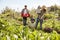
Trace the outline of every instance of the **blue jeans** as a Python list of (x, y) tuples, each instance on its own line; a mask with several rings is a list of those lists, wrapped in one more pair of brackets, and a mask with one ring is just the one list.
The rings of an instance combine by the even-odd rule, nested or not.
[(36, 23), (36, 28), (37, 28), (39, 21), (40, 23), (40, 28), (42, 31), (42, 27), (43, 19), (41, 19), (37, 18)]
[(23, 25), (26, 26), (27, 22), (26, 24), (27, 20), (27, 17), (23, 17)]

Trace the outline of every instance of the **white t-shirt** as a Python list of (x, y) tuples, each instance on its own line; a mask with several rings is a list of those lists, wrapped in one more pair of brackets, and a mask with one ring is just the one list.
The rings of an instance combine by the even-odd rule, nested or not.
[(37, 13), (41, 13), (41, 9), (37, 9), (36, 12)]
[(26, 8), (24, 11), (24, 14), (28, 13), (27, 12)]
[(29, 27), (31, 28), (35, 28), (35, 23), (29, 23)]

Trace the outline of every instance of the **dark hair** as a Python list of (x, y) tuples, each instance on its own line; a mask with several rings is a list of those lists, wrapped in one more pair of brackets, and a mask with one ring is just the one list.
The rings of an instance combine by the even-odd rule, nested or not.
[(42, 7), (38, 6), (39, 9), (42, 9), (40, 8)]
[(31, 21), (35, 21), (34, 17), (33, 19), (32, 17)]
[(27, 5), (23, 6), (26, 7), (27, 7)]
[(46, 10), (46, 9), (42, 9), (42, 10), (45, 14)]

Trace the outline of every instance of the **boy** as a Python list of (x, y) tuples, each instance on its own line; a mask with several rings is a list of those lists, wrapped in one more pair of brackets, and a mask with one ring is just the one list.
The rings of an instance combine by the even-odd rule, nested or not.
[(35, 19), (33, 18), (33, 14), (30, 18), (31, 23), (30, 21), (29, 26), (29, 27), (34, 29), (35, 27)]

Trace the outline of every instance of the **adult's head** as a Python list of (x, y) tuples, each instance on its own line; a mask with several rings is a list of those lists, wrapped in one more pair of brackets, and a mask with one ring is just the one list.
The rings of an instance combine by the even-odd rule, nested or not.
[(41, 9), (40, 5), (39, 4), (38, 9)]
[(23, 6), (26, 8), (24, 9), (27, 9), (27, 5)]
[(46, 9), (46, 6), (44, 5), (43, 4), (42, 9)]
[(42, 12), (45, 13), (46, 11), (46, 6), (44, 4), (42, 7)]

